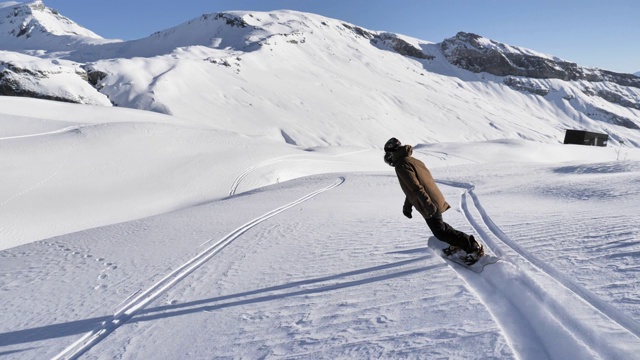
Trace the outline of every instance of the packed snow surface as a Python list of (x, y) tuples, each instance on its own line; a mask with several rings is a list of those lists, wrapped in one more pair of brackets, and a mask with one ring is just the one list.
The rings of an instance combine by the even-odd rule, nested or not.
[(3, 309), (0, 325), (0, 356), (7, 359), (62, 358), (104, 359), (323, 358), (633, 359), (640, 349), (640, 254), (640, 151), (634, 148), (573, 146), (518, 140), (415, 144), (414, 155), (430, 167), (452, 208), (443, 215), (448, 223), (479, 238), (501, 261), (477, 274), (442, 259), (433, 249), (441, 247), (420, 218), (406, 219), (401, 212), (404, 199), (393, 170), (382, 162), (381, 150), (352, 146), (302, 147), (200, 127), (197, 123), (157, 113), (0, 96), (0, 166), (3, 170), (0, 198), (0, 287)]

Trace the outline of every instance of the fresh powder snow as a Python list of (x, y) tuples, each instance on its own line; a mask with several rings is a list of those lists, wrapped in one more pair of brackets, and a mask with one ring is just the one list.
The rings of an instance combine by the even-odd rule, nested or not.
[[(640, 152), (632, 148), (599, 148), (515, 140), (466, 143), (416, 144), (415, 156), (429, 165), (453, 208), (445, 213), (445, 221), (478, 237), (501, 261), (478, 275), (442, 259), (429, 248), (437, 242), (421, 219), (407, 220), (401, 213), (403, 197), (392, 169), (382, 162), (380, 150), (336, 146), (311, 151), (284, 144), (193, 127), (167, 116), (139, 111), (3, 97), (0, 119), (4, 134), (0, 141), (5, 171), (2, 190), (0, 282), (4, 308), (0, 332), (0, 351), (6, 358), (218, 358), (437, 358), (633, 358), (640, 346), (637, 273)], [(26, 116), (14, 115), (27, 107)]]

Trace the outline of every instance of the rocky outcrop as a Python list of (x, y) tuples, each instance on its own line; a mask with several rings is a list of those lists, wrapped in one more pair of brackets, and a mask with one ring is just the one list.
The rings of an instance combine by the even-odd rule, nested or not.
[[(234, 27), (243, 28), (245, 28), (249, 26), (241, 17), (231, 14), (225, 13), (218, 13), (213, 15), (214, 17), (215, 20), (219, 20), (221, 19), (225, 21), (227, 25)], [(212, 15), (203, 15), (201, 16), (205, 19)]]
[(547, 87), (543, 87), (537, 82), (527, 78), (520, 78), (509, 76), (504, 79), (504, 84), (516, 90), (523, 91), (542, 96), (546, 96), (551, 90)]
[(95, 88), (99, 90), (103, 87), (100, 85), (100, 81), (104, 79), (107, 75), (107, 73), (97, 70), (94, 69), (90, 67), (83, 67), (86, 72), (86, 81), (87, 81)]
[(612, 103), (615, 103), (623, 106), (628, 107), (634, 108), (640, 110), (640, 103), (632, 100), (618, 93), (612, 91), (604, 90), (597, 90), (596, 95)]
[[(89, 82), (96, 88), (100, 78), (106, 74), (98, 72), (88, 73), (85, 69), (65, 64), (57, 65), (55, 59), (50, 68), (46, 69), (31, 67), (8, 61), (0, 61), (0, 96), (11, 96), (28, 97), (74, 103), (105, 104), (100, 98), (105, 97), (89, 87)], [(54, 78), (61, 77), (64, 81), (65, 86), (51, 84), (63, 84)], [(77, 77), (70, 79), (69, 74)]]
[(414, 58), (430, 60), (434, 59), (434, 56), (429, 55), (425, 54), (419, 49), (400, 38), (397, 35), (389, 33), (383, 33), (378, 36), (378, 39), (398, 53), (404, 56), (414, 57)]
[(50, 100), (73, 103), (80, 103), (74, 100), (62, 97), (44, 94), (40, 92), (27, 89), (18, 81), (10, 76), (11, 75), (7, 72), (4, 71), (0, 73), (0, 95), (5, 96), (11, 96), (26, 97)]
[(628, 118), (612, 113), (600, 108), (596, 109), (602, 114), (603, 118), (602, 120), (609, 123), (620, 126), (635, 130), (640, 130), (640, 126), (639, 126), (632, 120)]
[(431, 60), (435, 57), (425, 54), (419, 49), (400, 38), (396, 34), (388, 33), (374, 33), (363, 29), (359, 27), (343, 23), (344, 27), (354, 32), (358, 36), (360, 36), (370, 40), (373, 45), (384, 45), (392, 49), (400, 55), (422, 59), (427, 59)]
[(596, 81), (608, 81), (624, 86), (629, 86), (640, 88), (640, 78), (630, 74), (624, 74), (598, 69), (583, 68), (574, 63), (548, 57), (523, 49), (499, 43), (471, 33), (459, 32), (456, 36), (445, 40), (439, 44), (444, 55), (449, 62), (461, 68), (477, 73), (484, 72), (498, 76), (517, 76), (540, 79), (559, 79), (567, 81), (579, 80)]

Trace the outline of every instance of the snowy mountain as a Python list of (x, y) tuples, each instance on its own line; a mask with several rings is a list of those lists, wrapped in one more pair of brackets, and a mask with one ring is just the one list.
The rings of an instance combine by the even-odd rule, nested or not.
[[(124, 42), (100, 39), (76, 29), (40, 2), (0, 4), (0, 93), (0, 112), (0, 294), (3, 306), (0, 327), (1, 359), (209, 359), (213, 358), (362, 359), (633, 359), (640, 351), (640, 158), (637, 102), (640, 95), (627, 76), (579, 66), (553, 57), (463, 32), (436, 44), (299, 12), (237, 12), (206, 15), (146, 38)], [(393, 135), (414, 146), (413, 155), (427, 164), (451, 207), (443, 216), (450, 225), (476, 237), (498, 261), (477, 274), (439, 257), (442, 246), (415, 211), (412, 220), (402, 215), (404, 198), (394, 171), (382, 161), (382, 144)], [(567, 127), (608, 132), (612, 136), (607, 148), (559, 144)]]
[[(554, 143), (562, 142), (566, 127), (609, 133), (611, 144), (640, 145), (640, 84), (634, 76), (586, 68), (558, 59), (470, 34), (461, 33), (437, 44), (396, 34), (369, 30), (337, 20), (293, 11), (263, 12), (234, 12), (205, 15), (143, 39), (121, 42), (100, 39), (37, 1), (22, 5), (2, 6), (3, 20), (0, 86), (3, 94), (38, 97), (84, 103), (106, 105), (107, 99), (114, 105), (158, 112), (192, 120), (202, 125), (309, 147), (330, 144), (378, 147), (391, 133), (418, 142), (472, 141), (497, 139), (508, 133), (509, 137)], [(344, 134), (334, 139), (325, 135), (338, 125)], [(359, 134), (358, 144), (346, 144), (345, 139), (353, 139), (353, 134)], [(353, 103), (365, 103), (364, 110), (352, 107)], [(489, 111), (479, 103), (491, 103), (493, 108)], [(249, 121), (237, 122), (239, 112)], [(521, 108), (532, 109), (523, 116)], [(328, 129), (326, 119), (332, 119)]]
[(44, 51), (63, 51), (84, 44), (98, 44), (111, 41), (105, 40), (88, 29), (84, 28), (62, 15), (56, 10), (48, 7), (40, 0), (36, 0), (26, 3), (8, 2), (0, 3), (0, 37), (3, 49), (19, 50), (26, 52), (30, 51), (37, 53)]

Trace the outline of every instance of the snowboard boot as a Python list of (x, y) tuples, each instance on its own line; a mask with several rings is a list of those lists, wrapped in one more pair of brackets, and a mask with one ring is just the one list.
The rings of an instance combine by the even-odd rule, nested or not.
[(442, 250), (443, 254), (448, 257), (460, 251), (463, 249), (457, 246), (451, 245), (450, 246)]
[(478, 261), (484, 254), (484, 249), (483, 245), (476, 240), (472, 234), (469, 240), (472, 246), (466, 251), (467, 255), (464, 260), (466, 264), (471, 265)]

